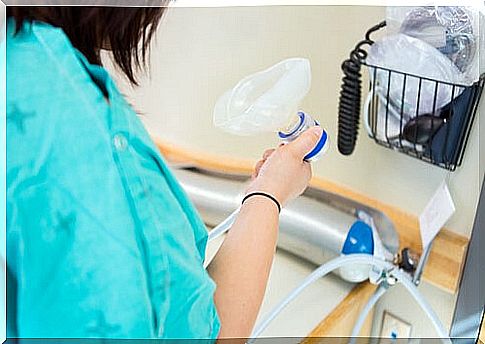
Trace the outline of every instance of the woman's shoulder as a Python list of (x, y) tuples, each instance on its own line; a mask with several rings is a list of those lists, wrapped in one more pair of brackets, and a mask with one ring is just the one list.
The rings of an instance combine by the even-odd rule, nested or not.
[(26, 72), (34, 70), (38, 73), (42, 73), (49, 72), (66, 68), (66, 57), (70, 55), (73, 49), (67, 37), (61, 29), (42, 22), (24, 22), (18, 29), (15, 21), (10, 17), (7, 23), (7, 68), (11, 71), (21, 73), (9, 74), (15, 77), (23, 76), (28, 77)]
[(35, 21), (31, 23), (24, 22), (17, 32), (14, 20), (10, 18), (7, 27), (7, 102), (34, 102), (62, 95), (79, 96), (86, 91), (86, 85), (92, 84), (92, 80), (83, 68), (75, 49), (62, 29), (54, 27), (48, 24)]
[(12, 111), (11, 118), (18, 112), (36, 113), (39, 123), (45, 122), (52, 123), (68, 118), (83, 117), (105, 110), (106, 105), (102, 93), (84, 67), (80, 54), (72, 45), (69, 39), (63, 30), (41, 22), (23, 23), (20, 30), (16, 30), (15, 22), (10, 18), (7, 25), (7, 78), (6, 82), (7, 94), (7, 114)]
[[(39, 22), (23, 24), (20, 31), (16, 32), (14, 20), (9, 20), (7, 30), (7, 130), (8, 164), (10, 169), (19, 166), (29, 166), (40, 160), (40, 151), (51, 151), (51, 147), (61, 147), (71, 144), (74, 137), (73, 133), (90, 126), (101, 128), (97, 123), (104, 120), (108, 111), (108, 107), (100, 91), (84, 68), (76, 50), (62, 30)], [(93, 130), (91, 139), (95, 139), (97, 134), (103, 134)]]

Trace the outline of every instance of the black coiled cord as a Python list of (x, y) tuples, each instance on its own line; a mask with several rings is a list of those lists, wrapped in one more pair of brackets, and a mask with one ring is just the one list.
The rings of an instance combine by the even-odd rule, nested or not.
[(370, 39), (370, 35), (374, 32), (384, 27), (387, 23), (383, 21), (368, 30), (363, 41), (359, 42), (351, 53), (349, 58), (343, 62), (341, 68), (344, 74), (340, 93), (338, 115), (338, 148), (341, 154), (346, 155), (352, 154), (356, 143), (358, 132), (361, 104), (361, 66), (367, 56), (367, 52), (362, 47), (366, 45), (371, 45), (375, 42)]

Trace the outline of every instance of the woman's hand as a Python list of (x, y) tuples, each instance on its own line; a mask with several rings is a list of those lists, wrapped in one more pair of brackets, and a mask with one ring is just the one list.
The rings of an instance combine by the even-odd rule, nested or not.
[[(208, 267), (208, 271), (217, 285), (214, 298), (221, 323), (220, 338), (249, 338), (260, 309), (276, 248), (279, 218), (274, 205), (261, 197), (253, 197), (241, 207), (240, 211), (217, 254)], [(311, 177), (311, 168), (309, 163), (303, 161), (304, 156), (314, 148), (322, 134), (322, 128), (312, 128), (303, 133), (297, 140), (273, 150), (266, 151), (262, 159), (257, 165), (248, 192), (266, 192), (277, 198), (282, 206), (293, 198), (301, 194), (306, 188)]]
[(256, 165), (255, 170), (252, 177), (252, 181), (247, 190), (247, 193), (259, 191), (268, 193), (275, 197), (283, 207), (288, 202), (303, 193), (308, 185), (312, 174), (310, 163), (304, 161), (303, 159), (316, 145), (322, 134), (322, 128), (318, 126), (309, 129), (294, 141), (285, 145), (281, 145), (276, 149), (267, 150), (260, 161)]

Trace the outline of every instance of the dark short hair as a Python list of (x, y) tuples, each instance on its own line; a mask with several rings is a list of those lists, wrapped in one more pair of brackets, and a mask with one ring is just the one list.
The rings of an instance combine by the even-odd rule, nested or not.
[(70, 6), (32, 7), (7, 7), (7, 17), (15, 17), (17, 33), (20, 30), (24, 21), (41, 21), (62, 29), (69, 38), (73, 46), (83, 53), (91, 63), (101, 65), (100, 50), (108, 45), (111, 52), (116, 66), (123, 72), (132, 84), (137, 85), (136, 73), (145, 66), (150, 42), (154, 34), (164, 12), (164, 7), (92, 7)]

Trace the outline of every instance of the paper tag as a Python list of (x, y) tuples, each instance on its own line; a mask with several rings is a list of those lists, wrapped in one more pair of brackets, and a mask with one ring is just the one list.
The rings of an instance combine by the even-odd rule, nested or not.
[(439, 187), (429, 202), (420, 216), (419, 220), (420, 226), (421, 237), (423, 248), (426, 248), (445, 224), (455, 212), (455, 206), (448, 188), (445, 181)]

